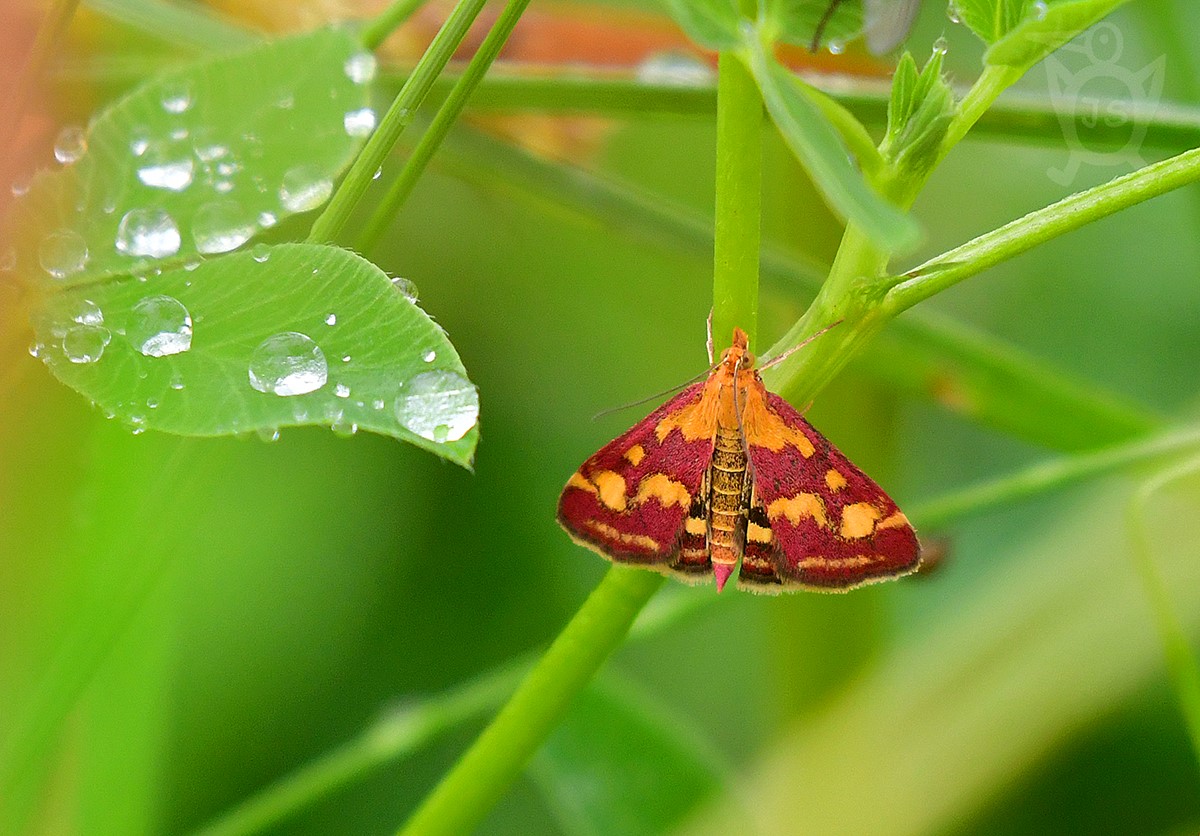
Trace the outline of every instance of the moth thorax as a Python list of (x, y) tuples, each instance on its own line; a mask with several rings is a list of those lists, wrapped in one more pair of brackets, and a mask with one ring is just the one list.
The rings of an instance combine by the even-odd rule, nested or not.
[(745, 536), (746, 521), (744, 496), (747, 472), (747, 461), (741, 435), (738, 431), (718, 427), (710, 469), (710, 497), (709, 538), (711, 559), (714, 564), (732, 565), (740, 558)]

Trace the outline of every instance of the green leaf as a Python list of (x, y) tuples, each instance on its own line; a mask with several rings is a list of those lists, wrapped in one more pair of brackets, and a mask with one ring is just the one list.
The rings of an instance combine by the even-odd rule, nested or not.
[(833, 7), (833, 13), (829, 13), (832, 0), (770, 0), (767, 4), (767, 17), (769, 22), (779, 34), (780, 41), (810, 47), (820, 28), (820, 42), (826, 44), (843, 43), (856, 37), (863, 30), (863, 0), (844, 0)]
[(131, 426), (196, 436), (255, 432), (269, 436), (288, 425), (328, 425), (347, 434), (359, 428), (403, 439), (460, 464), (469, 465), (477, 439), (478, 399), (458, 356), (442, 330), (375, 266), (347, 250), (315, 244), (285, 244), (273, 247), (262, 245), (188, 267), (170, 269), (145, 281), (129, 277), (43, 295), (33, 315), (39, 355), (58, 378)]
[(969, 28), (988, 45), (997, 42), (1021, 22), (1035, 5), (1035, 0), (952, 0), (950, 8), (953, 16)]
[(664, 0), (668, 12), (695, 43), (717, 50), (729, 49), (740, 44), (739, 30), (741, 19), (733, 0)]
[(86, 132), (86, 152), (78, 161), (57, 171), (40, 173), (13, 211), (8, 232), (15, 245), (16, 272), (28, 283), (62, 287), (164, 267), (233, 249), (287, 216), (319, 207), (329, 195), (334, 180), (352, 158), (373, 115), (367, 110), (368, 91), (364, 74), (353, 70), (373, 68), (373, 59), (346, 30), (327, 29), (170, 70), (145, 83), (103, 111)]
[(769, 112), (785, 141), (820, 189), (828, 202), (837, 212), (860, 227), (876, 243), (894, 252), (903, 252), (916, 244), (920, 232), (914, 221), (873, 191), (852, 163), (838, 135), (809, 95), (807, 87), (770, 56), (762, 45), (756, 41), (749, 44), (748, 60)]
[(628, 688), (601, 681), (579, 694), (571, 711), (530, 763), (530, 773), (542, 790), (567, 834), (648, 834), (659, 834), (673, 830), (694, 807), (716, 796), (726, 782), (721, 770), (696, 738), (675, 726), (665, 713)]
[(1051, 4), (1041, 13), (1029, 14), (1003, 38), (993, 44), (984, 56), (986, 64), (1026, 68), (1031, 67), (1129, 0), (1067, 0)]
[(901, 59), (894, 74), (892, 94), (888, 112), (888, 129), (881, 147), (882, 154), (898, 170), (908, 174), (921, 175), (936, 163), (943, 139), (956, 110), (956, 102), (952, 91), (941, 74), (944, 53), (936, 50), (922, 71), (917, 72), (915, 60), (906, 52)]

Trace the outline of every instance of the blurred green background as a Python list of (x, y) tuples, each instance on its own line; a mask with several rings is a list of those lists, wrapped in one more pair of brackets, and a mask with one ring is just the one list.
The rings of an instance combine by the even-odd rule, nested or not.
[[(290, 429), (275, 443), (130, 435), (53, 379), (16, 344), (0, 364), (0, 719), (43, 699), (47, 671), (88, 674), (78, 655), (62, 652), (64, 636), (119, 637), (55, 739), (30, 833), (186, 833), (368, 727), (388, 708), (433, 696), (553, 638), (608, 567), (600, 557), (573, 546), (552, 520), (557, 493), (580, 461), (643, 414), (644, 406), (592, 421), (594, 413), (671, 387), (704, 369), (704, 324), (711, 302), (708, 257), (573, 211), (484, 175), (465, 181), (449, 155), (436, 158), (373, 260), (418, 285), (422, 307), (444, 325), (481, 393), (481, 440), (473, 474), (389, 439)], [(1055, 834), (1184, 834), (1200, 830), (1200, 773), (1166, 682), (1151, 616), (1130, 563), (1124, 510), (1136, 479), (1108, 479), (921, 534), (946, 538), (949, 554), (937, 572), (841, 596), (793, 595), (772, 599), (667, 589), (704, 600), (685, 618), (622, 649), (568, 726), (595, 747), (560, 736), (485, 823), (485, 834), (615, 832), (570, 811), (639, 757), (628, 725), (601, 723), (613, 698), (709, 767), (718, 780), (664, 781), (664, 817), (626, 821), (624, 832)], [(1033, 354), (1047, 366), (1179, 421), (1195, 412), (1200, 351), (1200, 192), (1192, 186), (1051, 243), (941, 295), (929, 307)], [(1053, 455), (1032, 441), (1000, 434), (929, 399), (911, 398), (875, 364), (851, 367), (810, 409), (811, 421), (907, 508)], [(913, 264), (1058, 198), (1132, 169), (1131, 156), (1083, 166), (1065, 188), (1046, 174), (1067, 164), (1072, 144), (1057, 135), (1040, 141), (969, 140), (946, 160), (915, 208), (927, 237)], [(714, 135), (709, 117), (617, 119), (572, 164), (614, 176), (711, 215)], [(390, 833), (475, 735), (481, 717), (278, 822), (272, 833)], [(1166, 99), (1194, 103), (1200, 72), (1189, 46), (1200, 31), (1200, 9), (1184, 0), (1142, 0), (1112, 17), (1124, 50), (1086, 95), (1137, 97), (1131, 74), (1166, 56)], [(766, 238), (824, 261), (832, 257), (840, 231), (777, 138), (766, 137)], [(1197, 494), (1180, 488), (1155, 500), (1155, 552), (1193, 638), (1200, 635)], [(73, 62), (172, 54), (135, 31), (85, 11), (71, 34)], [(952, 77), (966, 83), (977, 74), (982, 46), (929, 1), (908, 43), (918, 55), (944, 34)], [(788, 283), (763, 282), (761, 344), (768, 345), (803, 311), (807, 298)], [(50, 113), (58, 123), (79, 122), (120, 87), (99, 70), (92, 85), (60, 85)], [(1079, 79), (1092, 57), (1066, 51), (1053, 58)], [(1026, 92), (1048, 93), (1048, 73), (1040, 66), (1021, 85)], [(1183, 149), (1135, 148), (1146, 162)]]

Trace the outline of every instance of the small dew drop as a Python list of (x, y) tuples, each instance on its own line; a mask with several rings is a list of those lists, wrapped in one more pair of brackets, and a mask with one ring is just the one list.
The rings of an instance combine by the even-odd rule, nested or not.
[(169, 113), (178, 114), (186, 112), (192, 106), (192, 92), (190, 86), (185, 82), (176, 82), (167, 86), (162, 95), (161, 102), (163, 109)]
[(257, 437), (262, 441), (268, 443), (272, 443), (278, 441), (280, 437), (280, 430), (276, 427), (262, 427), (256, 430)]
[(126, 337), (137, 351), (148, 357), (161, 357), (184, 353), (192, 347), (192, 318), (186, 307), (178, 300), (170, 296), (158, 295), (143, 299), (134, 306), (126, 326)]
[(382, 167), (378, 167), (372, 176), (372, 180), (379, 180), (382, 175)]
[(368, 107), (357, 110), (346, 112), (343, 119), (343, 126), (347, 135), (353, 137), (364, 137), (369, 135), (374, 129), (376, 125), (376, 115), (373, 109)]
[(455, 372), (440, 370), (419, 373), (408, 382), (395, 404), (395, 414), (398, 421), (410, 431), (424, 438), (441, 443), (461, 439), (477, 424), (479, 412), (478, 393), (473, 385)]
[(178, 252), (181, 242), (179, 230), (174, 220), (164, 209), (132, 209), (123, 216), (118, 227), (115, 245), (117, 250), (125, 255), (159, 258), (170, 256)]
[(208, 254), (229, 252), (244, 244), (258, 229), (252, 217), (235, 200), (220, 200), (207, 203), (198, 208), (193, 220), (193, 235), (196, 247), (199, 252)]
[(230, 154), (229, 147), (219, 144), (197, 145), (194, 150), (197, 158), (201, 161), (207, 163), (211, 163), (222, 159)]
[(66, 126), (58, 133), (54, 145), (54, 156), (59, 163), (66, 165), (74, 163), (83, 157), (87, 149), (87, 139), (85, 131), (80, 126)]
[(933, 43), (933, 54), (936, 56), (942, 56), (948, 53), (948, 43), (944, 37), (940, 37)]
[(429, 350), (424, 354), (422, 359), (427, 363), (431, 363), (436, 359), (437, 355), (435, 350)]
[(301, 165), (288, 170), (283, 176), (279, 194), (282, 205), (292, 212), (302, 212), (314, 209), (322, 205), (332, 194), (332, 182), (315, 168), (307, 165)]
[(951, 2), (948, 6), (947, 11), (947, 15), (950, 21), (955, 24), (960, 24), (962, 20), (961, 12), (956, 2)]
[(382, 411), (385, 407), (385, 400), (381, 398), (377, 398), (372, 400), (372, 408), (377, 411)]
[(375, 78), (377, 67), (377, 62), (375, 57), (372, 53), (363, 51), (350, 56), (344, 63), (344, 71), (347, 77), (356, 84), (365, 84), (370, 82)]
[(827, 46), (829, 52), (833, 55), (841, 55), (845, 50), (845, 42), (835, 39), (834, 40), (830, 40)]
[(301, 395), (318, 390), (326, 384), (328, 377), (328, 369), (325, 357), (319, 346), (309, 336), (296, 332), (284, 332), (273, 336), (262, 342), (251, 354), (248, 371), (250, 385), (258, 391), (283, 396)]
[(139, 157), (143, 156), (149, 147), (149, 140), (144, 137), (136, 137), (130, 141), (130, 150), (134, 156)]
[(340, 398), (349, 398), (351, 393), (350, 387), (348, 385), (341, 383), (335, 385), (335, 395)]
[(324, 319), (325, 324), (329, 326), (333, 326), (337, 324), (337, 319), (336, 314), (330, 312)]
[(265, 229), (273, 227), (277, 222), (277, 218), (273, 213), (267, 212), (262, 212), (259, 216), (258, 221), (260, 226)]
[(409, 301), (415, 304), (418, 299), (418, 292), (414, 283), (407, 279), (402, 277), (392, 277), (391, 282), (392, 286), (399, 292)]
[(180, 374), (177, 371), (171, 378), (169, 385), (172, 390), (179, 391), (183, 390), (185, 388), (185, 384)]
[(105, 349), (111, 340), (111, 334), (108, 329), (98, 325), (85, 324), (68, 328), (62, 338), (62, 347), (64, 354), (72, 364), (87, 364), (97, 362), (102, 356)]
[(339, 413), (331, 422), (330, 426), (333, 433), (340, 437), (350, 437), (356, 434), (358, 430), (358, 424), (347, 419)]
[(89, 253), (85, 242), (81, 235), (73, 230), (64, 229), (49, 234), (42, 240), (38, 251), (40, 264), (45, 271), (55, 278), (65, 278), (82, 270), (88, 261)]
[(264, 263), (268, 261), (270, 257), (270, 248), (265, 243), (258, 243), (253, 246), (250, 252), (255, 262)]
[(1033, 15), (1036, 20), (1044, 20), (1048, 12), (1048, 4), (1043, 0), (1036, 0), (1031, 5), (1031, 10)]

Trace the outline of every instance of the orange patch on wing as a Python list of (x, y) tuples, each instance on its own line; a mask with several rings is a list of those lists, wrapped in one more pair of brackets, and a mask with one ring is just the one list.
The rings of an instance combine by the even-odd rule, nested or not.
[(660, 544), (649, 536), (638, 534), (621, 532), (610, 525), (594, 520), (588, 520), (585, 525), (597, 533), (608, 539), (655, 551), (661, 550)]
[(632, 501), (634, 505), (640, 504), (654, 497), (664, 508), (676, 504), (686, 509), (690, 506), (692, 498), (685, 485), (661, 473), (657, 473), (647, 477), (639, 484), (637, 492)]
[(596, 486), (579, 472), (577, 471), (568, 479), (567, 488), (573, 487), (593, 494), (597, 494), (598, 490)]
[(908, 519), (902, 512), (896, 511), (888, 517), (877, 523), (875, 527), (876, 531), (891, 528), (903, 528), (911, 526)]
[(881, 510), (871, 503), (854, 503), (845, 506), (842, 511), (840, 533), (843, 538), (852, 539), (867, 537), (875, 531), (876, 523), (882, 516)]
[(626, 497), (626, 482), (622, 476), (612, 471), (600, 471), (593, 476), (593, 480), (598, 490), (598, 495), (601, 502), (610, 509), (618, 511), (625, 511), (627, 502)]
[(747, 525), (747, 541), (757, 543), (770, 543), (773, 537), (771, 529), (752, 522)]
[(827, 485), (831, 491), (836, 492), (846, 487), (847, 483), (846, 479), (838, 470), (830, 468), (826, 473), (824, 478)]
[(800, 569), (816, 569), (831, 570), (850, 568), (857, 568), (867, 566), (877, 562), (876, 557), (869, 555), (855, 555), (841, 558), (811, 557), (801, 559), (798, 563)]
[(661, 444), (673, 430), (677, 428), (688, 442), (703, 440), (710, 441), (715, 437), (719, 388), (715, 373), (706, 385), (699, 400), (681, 408), (663, 417), (654, 429), (657, 439)]
[(630, 462), (635, 467), (641, 462), (645, 455), (645, 449), (640, 445), (634, 445), (624, 452), (624, 458)]
[(767, 400), (765, 387), (759, 381), (752, 379), (744, 390), (744, 406), (742, 414), (742, 427), (746, 440), (750, 445), (777, 452), (786, 447), (795, 447), (805, 459), (811, 457), (815, 451), (814, 445), (803, 431), (798, 427), (790, 426), (771, 409)]
[(766, 510), (769, 518), (784, 517), (794, 525), (798, 526), (803, 518), (812, 518), (823, 528), (828, 527), (828, 521), (826, 516), (824, 502), (820, 497), (812, 493), (798, 493), (790, 497), (781, 497), (770, 503)]

